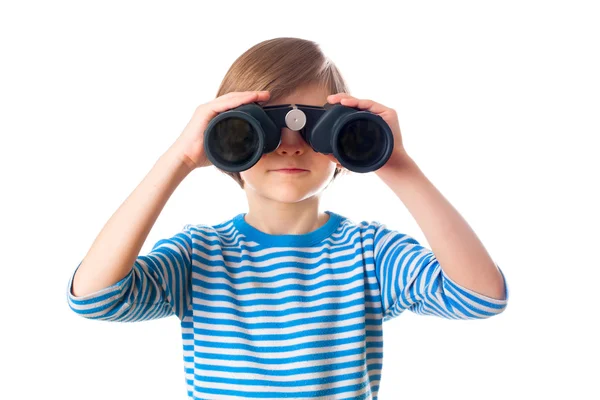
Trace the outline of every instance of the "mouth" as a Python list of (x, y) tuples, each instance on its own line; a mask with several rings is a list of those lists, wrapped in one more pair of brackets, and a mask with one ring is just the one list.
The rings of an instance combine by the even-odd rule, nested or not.
[(309, 171), (304, 169), (290, 168), (284, 168), (286, 169), (281, 169), (273, 170), (274, 172), (287, 173), (298, 173), (307, 172)]

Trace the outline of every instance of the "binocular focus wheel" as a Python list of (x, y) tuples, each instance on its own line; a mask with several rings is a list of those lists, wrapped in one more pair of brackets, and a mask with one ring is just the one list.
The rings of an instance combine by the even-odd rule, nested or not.
[(305, 113), (301, 110), (294, 108), (287, 113), (285, 117), (285, 121), (288, 128), (294, 131), (298, 131), (302, 129), (306, 124), (306, 117)]

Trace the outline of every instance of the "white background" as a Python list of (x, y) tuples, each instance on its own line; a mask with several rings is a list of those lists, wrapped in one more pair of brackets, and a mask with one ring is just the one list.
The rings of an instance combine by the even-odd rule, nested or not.
[[(206, 2), (22, 2), (2, 2), (0, 9), (0, 127), (2, 315), (0, 398), (7, 399), (186, 399), (179, 322), (176, 317), (130, 324), (85, 320), (71, 311), (66, 302), (66, 282), (108, 219), (182, 131), (197, 105), (212, 100), (229, 65), (253, 44), (276, 37), (293, 36), (316, 41), (341, 70), (355, 97), (372, 99), (398, 111), (405, 147), (428, 177), (470, 223), (509, 280), (510, 300), (506, 312), (487, 320), (455, 321), (406, 313), (384, 324), (385, 347), (380, 399), (416, 399), (599, 398), (598, 293), (599, 270), (598, 147), (600, 99), (599, 14), (593, 2), (472, 1), (434, 2), (265, 1), (210, 4)], [(235, 182), (212, 167), (194, 171), (174, 192), (141, 250), (146, 254), (154, 243), (179, 231), (187, 223), (215, 224), (247, 210), (245, 195)], [(428, 243), (403, 204), (374, 173), (344, 176), (326, 191), (323, 206), (356, 221), (376, 220)]]

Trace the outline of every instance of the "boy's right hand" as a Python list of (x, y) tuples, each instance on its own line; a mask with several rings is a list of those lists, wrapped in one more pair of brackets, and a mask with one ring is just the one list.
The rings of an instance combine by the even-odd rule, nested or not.
[(174, 147), (178, 157), (192, 170), (198, 168), (208, 166), (212, 164), (205, 154), (204, 147), (204, 133), (210, 121), (219, 114), (226, 111), (247, 103), (268, 101), (270, 94), (268, 91), (247, 91), (245, 92), (231, 92), (216, 98), (213, 100), (197, 107), (192, 117), (175, 143)]

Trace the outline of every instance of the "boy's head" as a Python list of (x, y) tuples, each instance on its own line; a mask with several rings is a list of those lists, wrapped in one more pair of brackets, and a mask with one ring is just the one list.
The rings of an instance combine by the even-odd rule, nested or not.
[[(323, 53), (318, 44), (312, 41), (296, 38), (283, 37), (264, 41), (253, 46), (236, 59), (226, 74), (217, 93), (217, 97), (232, 92), (268, 90), (270, 94), (269, 101), (261, 106), (292, 103), (321, 106), (327, 103), (327, 95), (343, 92), (349, 93), (349, 89), (338, 69)], [(282, 201), (294, 202), (323, 190), (341, 173), (347, 172), (342, 166), (331, 161), (330, 157), (313, 151), (298, 133), (285, 128), (282, 131), (281, 143), (278, 149), (264, 156), (250, 169), (239, 173), (221, 171), (233, 178), (243, 190), (252, 189), (275, 196)], [(271, 171), (275, 168), (281, 168), (294, 165), (310, 171), (292, 175)]]
[[(296, 203), (312, 197), (318, 198), (322, 192), (334, 178), (337, 169), (342, 169), (341, 165), (333, 161), (329, 156), (315, 152), (299, 133), (284, 127), (281, 132), (281, 141), (277, 149), (270, 153), (264, 154), (254, 166), (247, 170), (240, 172), (240, 177), (243, 183), (243, 187), (250, 203), (266, 198), (281, 203)], [(322, 87), (315, 85), (301, 86), (294, 92), (275, 102), (270, 100), (266, 105), (295, 103), (300, 104), (319, 106), (327, 102), (328, 92)], [(291, 173), (279, 170), (288, 168), (302, 169), (304, 171)]]

